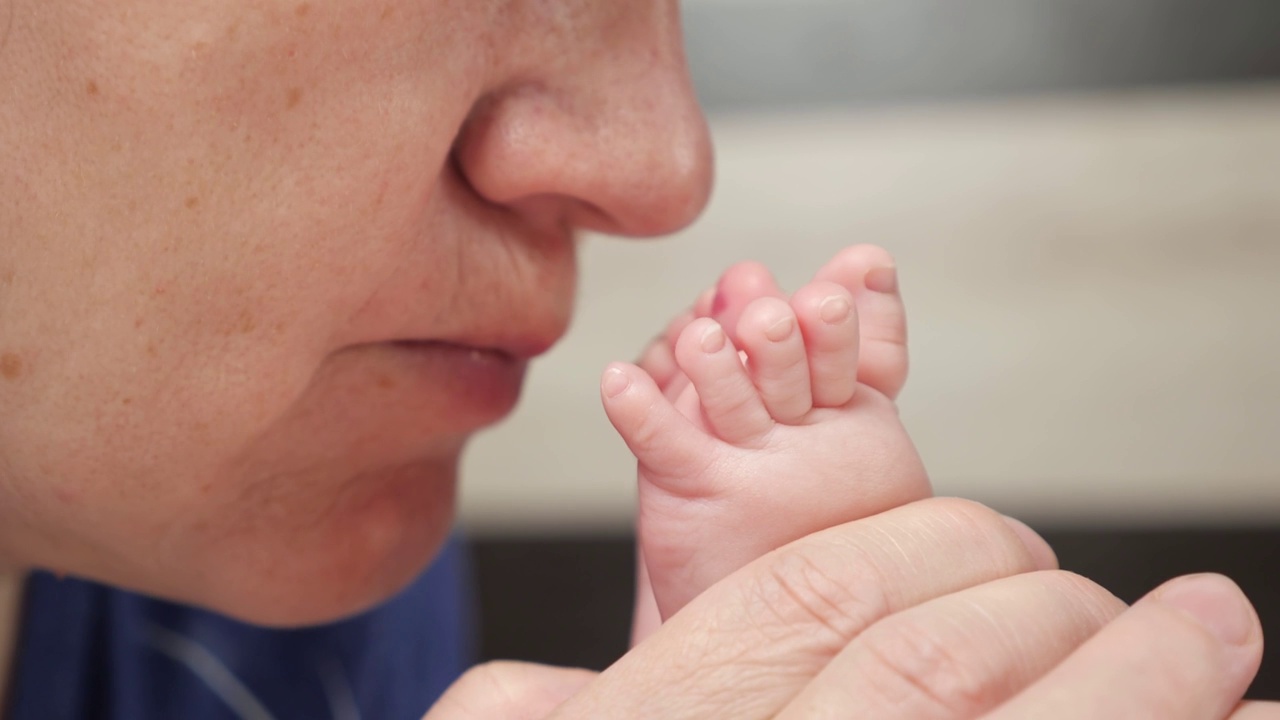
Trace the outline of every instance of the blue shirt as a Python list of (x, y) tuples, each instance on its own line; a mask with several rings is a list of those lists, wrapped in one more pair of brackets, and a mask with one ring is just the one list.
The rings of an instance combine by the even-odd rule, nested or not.
[(471, 662), (472, 621), (463, 550), (456, 541), (448, 545), (433, 566), (400, 595), (369, 613), (331, 625), (289, 630), (257, 628), (216, 614), (79, 580), (60, 580), (40, 572), (27, 581), (15, 672), (9, 691), (9, 720), (417, 720)]

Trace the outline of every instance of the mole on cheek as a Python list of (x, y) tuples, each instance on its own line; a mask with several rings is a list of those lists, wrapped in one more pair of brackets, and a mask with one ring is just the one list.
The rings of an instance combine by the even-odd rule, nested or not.
[(85, 91), (87, 95), (94, 96), (98, 95), (100, 92), (99, 86), (97, 85), (96, 81), (92, 80), (87, 80), (85, 87)]
[(9, 381), (17, 380), (23, 374), (24, 368), (24, 364), (21, 358), (17, 354), (11, 353), (0, 354), (0, 376)]

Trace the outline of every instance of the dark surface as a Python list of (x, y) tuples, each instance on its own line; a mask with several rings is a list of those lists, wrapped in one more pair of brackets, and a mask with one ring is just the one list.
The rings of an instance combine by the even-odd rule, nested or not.
[(1280, 78), (1280, 3), (1270, 0), (895, 0), (891, 2), (851, 2), (847, 0), (742, 0), (735, 2), (685, 3), (684, 11), (689, 60), (700, 97), (712, 112), (911, 102), (1019, 94)]
[(480, 601), (481, 659), (529, 660), (557, 665), (603, 669), (621, 655), (627, 647), (634, 580), (633, 541), (629, 538), (576, 538), (559, 540), (528, 540), (476, 541), (472, 547)]
[[(481, 598), (482, 654), (486, 659), (516, 659), (601, 669), (625, 652), (633, 587), (633, 544), (630, 538), (580, 538), (555, 540), (482, 540), (475, 543), (474, 551)], [(1126, 601), (1133, 601), (1164, 580), (1185, 573), (1213, 571), (1230, 575), (1244, 588), (1257, 606), (1265, 629), (1280, 634), (1280, 584), (1276, 578), (1276, 564), (1280, 559), (1280, 529), (1238, 530), (1057, 530), (1042, 531), (1058, 552), (1063, 567), (1094, 579)], [(1280, 700), (1280, 643), (1272, 643), (1250, 697)]]

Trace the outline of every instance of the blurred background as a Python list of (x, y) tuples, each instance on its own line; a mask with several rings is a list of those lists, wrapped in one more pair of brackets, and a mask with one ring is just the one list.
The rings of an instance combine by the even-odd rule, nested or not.
[[(461, 516), (473, 546), (487, 656), (602, 667), (625, 650), (632, 586), (634, 463), (599, 409), (598, 374), (610, 360), (629, 359), (728, 265), (743, 258), (766, 262), (792, 290), (839, 248), (858, 241), (883, 244), (896, 254), (911, 316), (913, 371), (901, 408), (941, 494), (971, 497), (1026, 520), (1053, 541), (1064, 563), (1131, 601), (1171, 575), (1210, 569), (1231, 574), (1255, 598), (1271, 636), (1280, 633), (1280, 158), (1280, 3), (1259, 0), (687, 0), (684, 8), (690, 63), (717, 141), (719, 182), (710, 210), (694, 228), (661, 243), (592, 239), (585, 248), (580, 309), (570, 337), (535, 368), (521, 408), (513, 420), (476, 441), (467, 458)], [(1270, 650), (1253, 696), (1280, 698), (1280, 656)]]

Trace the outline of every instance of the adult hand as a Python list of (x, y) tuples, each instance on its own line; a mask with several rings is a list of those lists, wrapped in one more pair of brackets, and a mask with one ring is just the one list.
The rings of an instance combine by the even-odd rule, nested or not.
[(452, 685), (422, 720), (541, 720), (594, 679), (597, 674), (584, 670), (552, 667), (520, 662), (490, 662), (473, 668)]
[[(756, 561), (707, 591), (599, 677), (575, 674), (573, 683), (555, 682), (554, 671), (540, 668), (548, 684), (499, 682), (504, 698), (524, 693), (535, 700), (506, 703), (529, 712), (504, 713), (502, 703), (485, 706), (463, 680), (429, 716), (429, 720), (540, 717), (565, 696), (552, 718), (803, 718), (826, 717), (927, 718), (1116, 718), (1225, 718), (1234, 710), (1261, 657), (1261, 631), (1256, 617), (1234, 584), (1213, 576), (1173, 581), (1130, 609), (1094, 583), (1057, 569), (1050, 549), (1033, 533), (976, 504), (933, 498), (812, 535)], [(1241, 706), (1232, 720), (1280, 718), (1276, 705)]]

